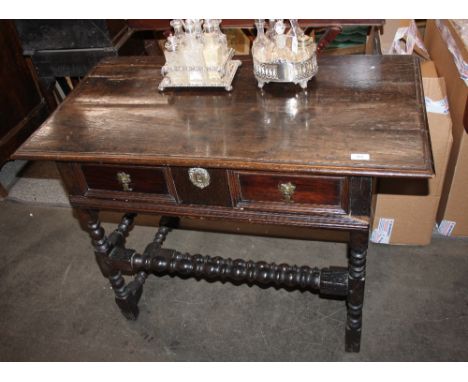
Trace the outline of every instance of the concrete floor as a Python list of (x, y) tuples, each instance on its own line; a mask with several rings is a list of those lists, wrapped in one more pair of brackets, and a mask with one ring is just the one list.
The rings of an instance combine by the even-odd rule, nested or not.
[[(400, 247), (371, 245), (369, 252), (362, 349), (359, 354), (344, 353), (344, 334), (345, 304), (340, 301), (322, 299), (308, 292), (288, 291), (167, 277), (153, 277), (148, 280), (140, 303), (141, 313), (138, 322), (128, 322), (120, 314), (113, 300), (113, 294), (94, 261), (90, 241), (86, 233), (80, 229), (69, 208), (43, 207), (3, 200), (0, 204), (0, 361), (9, 361), (320, 361), (468, 361), (468, 241), (435, 237), (430, 247)], [(323, 266), (346, 264), (344, 244), (177, 230), (170, 234), (165, 246), (195, 253), (213, 254)], [(155, 229), (139, 225), (131, 233), (128, 245), (141, 251), (152, 238)], [(105, 223), (107, 229), (113, 228), (115, 224)], [(113, 216), (105, 216), (105, 220), (114, 220)]]

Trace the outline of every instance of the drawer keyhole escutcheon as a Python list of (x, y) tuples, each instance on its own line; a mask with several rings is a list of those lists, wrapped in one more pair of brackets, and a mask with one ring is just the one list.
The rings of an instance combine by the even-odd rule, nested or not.
[(203, 189), (209, 186), (210, 182), (210, 176), (207, 170), (203, 168), (190, 168), (188, 171), (190, 180), (192, 184), (201, 189)]
[(284, 199), (288, 202), (292, 202), (292, 198), (296, 188), (296, 186), (290, 182), (286, 183), (280, 183), (278, 186), (278, 188)]
[(130, 174), (129, 174), (125, 172), (118, 172), (117, 175), (117, 179), (120, 184), (121, 184), (123, 191), (133, 191), (133, 190), (130, 186), (132, 180)]

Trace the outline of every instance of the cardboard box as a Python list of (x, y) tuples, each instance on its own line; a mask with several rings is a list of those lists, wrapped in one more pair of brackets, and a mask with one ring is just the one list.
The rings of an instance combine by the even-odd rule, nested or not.
[(382, 54), (386, 55), (389, 54), (396, 32), (400, 25), (401, 20), (395, 19), (386, 19), (383, 28), (383, 33), (379, 35)]
[(449, 159), (447, 174), (444, 184), (437, 219), (441, 233), (456, 236), (468, 236), (468, 132), (468, 105), (467, 101), (468, 88), (461, 77), (453, 56), (442, 33), (441, 28), (446, 28), (453, 38), (455, 48), (462, 59), (468, 63), (468, 51), (466, 47), (450, 21), (446, 20), (440, 22), (440, 28), (434, 20), (428, 20), (424, 40), (426, 46), (439, 74), (445, 78), (451, 117), (453, 124), (453, 136), (454, 140), (452, 152)]
[[(378, 243), (397, 245), (426, 245), (430, 244), (440, 198), (436, 196), (419, 196), (415, 195), (379, 194), (377, 197), (378, 208), (375, 214), (373, 230), (371, 240)], [(384, 228), (378, 231), (383, 222)], [(389, 234), (384, 235), (385, 232), (389, 232)]]
[(443, 105), (446, 98), (445, 85), (443, 78), (438, 78), (434, 64), (430, 61), (421, 63), (424, 93), (431, 101), (427, 108), (427, 114), (436, 176), (429, 180), (384, 179), (379, 182), (376, 203), (371, 240), (380, 243), (404, 245), (425, 245), (430, 244), (434, 225), (444, 182), (443, 182), (453, 141), (451, 119), (447, 109), (439, 106)]

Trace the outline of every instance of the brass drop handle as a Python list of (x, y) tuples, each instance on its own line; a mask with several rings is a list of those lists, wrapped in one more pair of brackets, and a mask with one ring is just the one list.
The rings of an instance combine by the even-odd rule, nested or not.
[(292, 202), (292, 198), (294, 194), (296, 187), (293, 183), (289, 182), (287, 183), (280, 183), (278, 186), (278, 188), (284, 199), (288, 202)]
[(117, 179), (120, 184), (121, 184), (123, 191), (133, 191), (133, 190), (130, 186), (132, 181), (131, 178), (130, 174), (129, 174), (125, 172), (118, 172), (117, 175)]

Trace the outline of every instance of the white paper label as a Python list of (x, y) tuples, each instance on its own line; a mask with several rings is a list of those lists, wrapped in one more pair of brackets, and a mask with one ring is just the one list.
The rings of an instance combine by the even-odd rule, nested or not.
[(456, 224), (454, 221), (442, 220), (437, 229), (440, 234), (446, 236), (451, 236), (453, 230)]
[(351, 156), (351, 160), (362, 160), (369, 161), (370, 159), (370, 155), (367, 153), (352, 153)]
[(428, 112), (440, 114), (449, 114), (449, 107), (447, 98), (440, 100), (435, 101), (430, 98), (426, 96), (425, 97), (425, 101), (427, 113)]
[(377, 228), (373, 230), (371, 237), (371, 241), (375, 243), (388, 244), (389, 244), (393, 228), (394, 223), (394, 219), (388, 218), (380, 218), (379, 221)]

